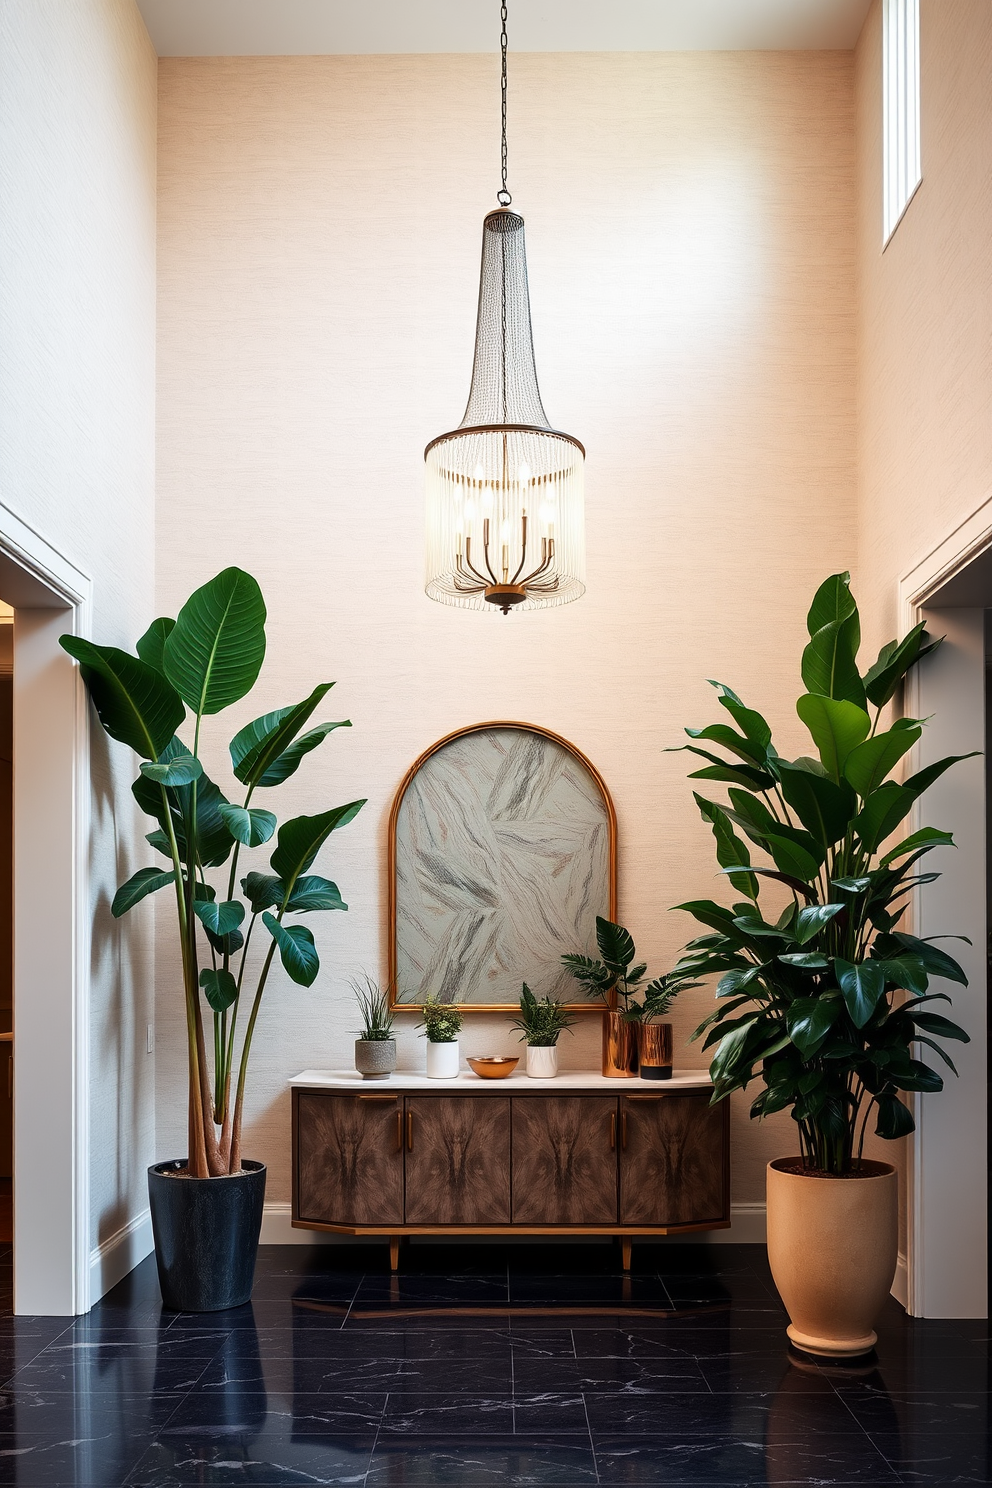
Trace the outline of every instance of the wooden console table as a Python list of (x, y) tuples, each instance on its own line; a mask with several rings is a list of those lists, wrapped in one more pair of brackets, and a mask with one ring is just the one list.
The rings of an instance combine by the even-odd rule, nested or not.
[(613, 1080), (597, 1074), (566, 1073), (544, 1082), (517, 1073), (502, 1081), (485, 1081), (468, 1072), (448, 1081), (400, 1071), (383, 1082), (364, 1081), (355, 1072), (307, 1071), (292, 1080), (293, 1222), (294, 1227), (390, 1238), (392, 1269), (397, 1268), (400, 1236), (415, 1234), (608, 1234), (621, 1238), (624, 1270), (629, 1269), (632, 1238), (729, 1227), (729, 1103), (710, 1106), (711, 1085), (705, 1074), (677, 1074), (661, 1088), (636, 1080)]

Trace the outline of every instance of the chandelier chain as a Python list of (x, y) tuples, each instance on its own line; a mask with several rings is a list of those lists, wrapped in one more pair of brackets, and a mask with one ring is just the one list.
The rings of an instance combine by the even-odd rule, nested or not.
[(501, 33), (500, 37), (501, 57), (501, 188), (497, 195), (497, 199), (500, 205), (505, 207), (511, 205), (512, 197), (507, 187), (508, 165), (507, 134), (507, 7), (506, 0), (502, 0), (500, 13), (501, 19)]

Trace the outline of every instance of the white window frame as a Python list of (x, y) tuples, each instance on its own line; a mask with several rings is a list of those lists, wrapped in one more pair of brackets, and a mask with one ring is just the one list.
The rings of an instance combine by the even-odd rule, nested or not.
[(883, 249), (888, 244), (922, 181), (920, 122), (920, 25), (919, 0), (882, 0), (883, 140)]

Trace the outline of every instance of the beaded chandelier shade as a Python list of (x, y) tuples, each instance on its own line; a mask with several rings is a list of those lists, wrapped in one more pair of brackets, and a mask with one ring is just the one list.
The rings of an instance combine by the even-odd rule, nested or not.
[(585, 593), (583, 446), (576, 438), (551, 427), (544, 410), (538, 385), (532, 338), (523, 217), (511, 210), (506, 181), (506, 10), (503, 6), (503, 186), (497, 197), (501, 204), (485, 217), (473, 375), (466, 412), (459, 427), (432, 440), (425, 449), (427, 514), (427, 594), (440, 602), (481, 610), (538, 609), (568, 603)]

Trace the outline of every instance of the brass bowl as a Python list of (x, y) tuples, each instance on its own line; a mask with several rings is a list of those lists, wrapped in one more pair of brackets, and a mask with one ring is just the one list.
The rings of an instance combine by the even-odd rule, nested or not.
[(483, 1057), (468, 1058), (467, 1062), (474, 1072), (483, 1079), (502, 1079), (510, 1075), (519, 1062), (519, 1056), (485, 1056)]

